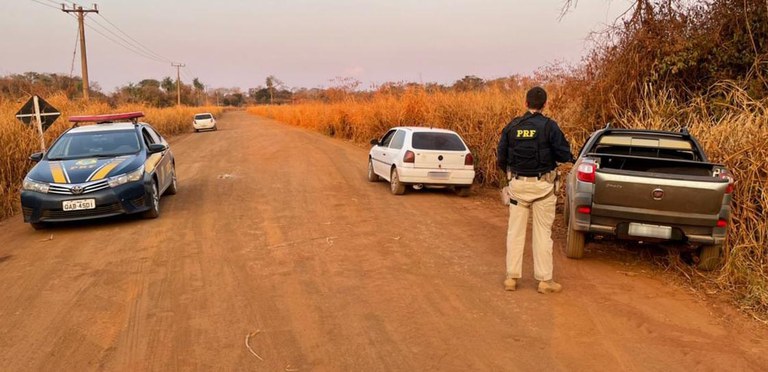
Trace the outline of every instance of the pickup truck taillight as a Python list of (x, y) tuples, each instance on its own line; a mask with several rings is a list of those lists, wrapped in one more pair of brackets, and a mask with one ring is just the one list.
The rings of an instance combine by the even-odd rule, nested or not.
[(580, 206), (577, 208), (577, 212), (581, 214), (591, 214), (591, 207), (589, 206)]
[(581, 163), (577, 169), (577, 179), (582, 182), (595, 183), (595, 177), (596, 165), (593, 163)]
[(404, 155), (403, 160), (404, 163), (414, 163), (415, 161), (415, 155), (412, 151), (408, 150)]
[(722, 228), (727, 227), (727, 221), (724, 219), (719, 219), (716, 224), (717, 227)]
[(474, 159), (472, 154), (471, 153), (467, 153), (465, 157), (465, 160), (464, 165), (467, 166), (472, 166), (474, 163)]
[(731, 174), (727, 170), (723, 170), (720, 174), (720, 178), (723, 179), (727, 179), (729, 182), (726, 188), (725, 193), (727, 194), (731, 194), (732, 193), (734, 189), (734, 185), (735, 181)]

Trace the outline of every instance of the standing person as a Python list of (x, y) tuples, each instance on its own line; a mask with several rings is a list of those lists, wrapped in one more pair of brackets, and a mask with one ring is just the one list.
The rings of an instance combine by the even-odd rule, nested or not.
[(555, 188), (557, 162), (563, 163), (573, 161), (569, 144), (556, 122), (543, 115), (542, 111), (547, 101), (546, 91), (540, 87), (534, 87), (526, 93), (526, 104), (528, 111), (523, 116), (513, 119), (503, 130), (497, 149), (498, 165), (506, 173), (509, 184), (510, 212), (508, 225), (505, 290), (512, 291), (516, 290), (517, 281), (522, 275), (522, 265), (529, 211), (533, 212), (532, 245), (534, 264), (534, 277), (539, 281), (538, 292), (543, 293), (561, 292), (562, 286), (553, 280), (553, 265), (551, 229), (555, 216), (556, 201)]

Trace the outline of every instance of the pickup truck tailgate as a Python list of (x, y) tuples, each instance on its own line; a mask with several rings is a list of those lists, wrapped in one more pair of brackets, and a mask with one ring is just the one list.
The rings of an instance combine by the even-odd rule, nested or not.
[(593, 205), (593, 214), (614, 217), (626, 216), (632, 219), (663, 223), (687, 224), (716, 223), (728, 182), (713, 177), (691, 176), (683, 176), (678, 179), (666, 175), (610, 170), (598, 171), (596, 172)]

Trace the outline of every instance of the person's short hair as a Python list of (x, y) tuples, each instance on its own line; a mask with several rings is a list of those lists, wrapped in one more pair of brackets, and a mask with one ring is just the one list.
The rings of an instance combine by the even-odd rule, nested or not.
[(536, 86), (527, 91), (526, 98), (526, 104), (529, 109), (538, 110), (542, 110), (547, 101), (547, 94), (545, 90), (540, 86)]

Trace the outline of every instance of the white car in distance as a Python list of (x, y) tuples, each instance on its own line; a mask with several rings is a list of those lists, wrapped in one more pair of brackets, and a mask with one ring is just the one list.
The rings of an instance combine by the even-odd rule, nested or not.
[(216, 121), (214, 117), (211, 113), (199, 113), (195, 115), (193, 121), (193, 126), (196, 132), (203, 130), (217, 130)]
[(461, 196), (468, 196), (475, 176), (474, 159), (463, 140), (457, 133), (449, 130), (424, 127), (396, 127), (391, 129), (382, 137), (371, 141), (372, 147), (369, 153), (368, 172), (368, 180), (373, 183), (382, 179), (390, 181), (390, 189), (393, 195), (402, 195), (408, 185), (418, 190), (424, 187), (452, 187)]

